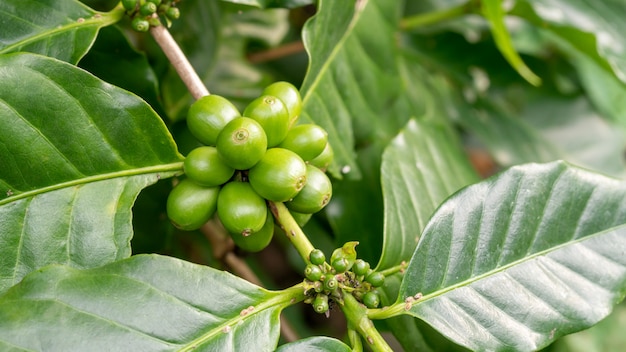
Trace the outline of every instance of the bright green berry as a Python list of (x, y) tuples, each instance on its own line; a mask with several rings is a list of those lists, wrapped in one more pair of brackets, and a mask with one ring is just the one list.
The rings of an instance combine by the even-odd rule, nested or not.
[(139, 11), (141, 15), (146, 16), (150, 16), (155, 13), (156, 13), (157, 9), (157, 5), (152, 2), (147, 2), (140, 6), (140, 10)]
[(190, 131), (201, 143), (211, 146), (215, 146), (219, 134), (226, 124), (241, 115), (237, 108), (228, 100), (224, 97), (213, 94), (201, 97), (191, 105), (187, 114), (187, 124)]
[(370, 264), (367, 262), (361, 259), (357, 259), (354, 264), (352, 268), (352, 270), (356, 275), (363, 276), (367, 274), (370, 268)]
[(322, 153), (313, 159), (309, 161), (309, 165), (310, 164), (317, 167), (322, 171), (326, 171), (334, 159), (334, 153), (330, 144), (331, 143), (327, 143)]
[(227, 165), (219, 155), (215, 147), (206, 146), (196, 148), (189, 153), (184, 161), (184, 171), (187, 176), (195, 182), (201, 185), (209, 187), (222, 185), (228, 181), (233, 176), (235, 169)]
[(198, 229), (212, 217), (215, 212), (220, 191), (219, 187), (211, 187), (209, 188), (201, 186), (188, 179), (184, 179), (177, 184), (169, 194), (166, 205), (167, 214), (172, 223), (178, 228), (189, 231)]
[(342, 273), (347, 271), (348, 270), (348, 266), (349, 264), (347, 259), (345, 258), (337, 258), (330, 264), (337, 273)]
[(238, 170), (245, 170), (249, 169), (255, 165), (266, 155), (267, 145), (267, 138), (263, 129), (259, 123), (252, 119), (245, 117), (239, 117), (227, 123), (219, 134), (217, 139), (216, 146), (218, 152), (226, 164)]
[(289, 125), (293, 126), (300, 114), (302, 106), (301, 96), (297, 88), (290, 83), (282, 81), (280, 82), (276, 82), (266, 87), (263, 91), (263, 95), (271, 95), (279, 98), (284, 104), (288, 112), (289, 118)]
[(274, 228), (274, 218), (268, 208), (266, 222), (260, 230), (254, 233), (245, 236), (243, 233), (231, 233), (231, 237), (236, 245), (243, 250), (250, 252), (258, 252), (267, 247), (273, 238)]
[(306, 278), (311, 281), (316, 281), (320, 280), (323, 274), (323, 273), (319, 266), (317, 265), (310, 264), (306, 266), (304, 273)]
[(374, 271), (366, 277), (366, 281), (370, 283), (371, 285), (375, 287), (379, 287), (383, 285), (384, 283), (385, 278), (384, 274), (380, 273), (381, 272)]
[(175, 20), (179, 18), (180, 18), (180, 10), (176, 7), (171, 7), (167, 9), (165, 13), (166, 17), (170, 19), (171, 20)]
[(260, 231), (266, 223), (267, 217), (267, 207), (264, 199), (259, 196), (251, 187), (248, 183), (242, 182), (230, 182), (222, 187), (217, 202), (217, 210), (219, 218), (226, 229), (232, 234), (239, 234), (245, 236), (250, 236)]
[(303, 160), (308, 161), (313, 159), (321, 154), (327, 145), (328, 139), (327, 132), (320, 126), (313, 124), (305, 124), (292, 127), (279, 145), (279, 147), (291, 150), (300, 156)]
[(350, 270), (352, 267), (356, 259), (356, 246), (360, 243), (357, 241), (350, 241), (345, 243), (342, 247), (335, 249), (332, 254), (330, 261), (331, 265), (337, 260), (344, 257), (347, 261), (347, 266), (345, 270)]
[(309, 256), (309, 260), (312, 264), (316, 265), (320, 265), (324, 264), (325, 260), (325, 256), (323, 252), (319, 249), (314, 249), (310, 252)]
[(149, 30), (150, 26), (149, 22), (146, 20), (140, 17), (135, 17), (132, 21), (131, 25), (134, 30), (141, 32), (146, 32)]
[(291, 200), (284, 204), (291, 210), (302, 213), (316, 213), (325, 207), (329, 202), (332, 196), (332, 183), (326, 174), (315, 166), (307, 165), (306, 168), (306, 184), (298, 194)]
[(124, 8), (126, 11), (131, 12), (135, 10), (136, 9), (139, 2), (138, 0), (122, 0), (122, 4)]
[(318, 294), (314, 300), (312, 304), (314, 309), (316, 313), (322, 314), (327, 312), (329, 310), (328, 297), (326, 294)]
[(302, 189), (306, 183), (306, 165), (302, 159), (294, 153), (288, 150), (280, 148), (271, 148), (265, 153), (257, 164), (249, 170), (248, 177), (250, 183), (256, 192), (266, 199), (277, 202), (285, 202), (295, 197)]
[(268, 95), (264, 95), (252, 101), (246, 108), (242, 115), (251, 118), (258, 122), (263, 128), (267, 136), (268, 142), (268, 147), (274, 147), (284, 140), (289, 130), (289, 115), (285, 106), (281, 100), (276, 97)]
[(338, 288), (338, 282), (336, 278), (333, 276), (328, 276), (324, 282), (324, 289), (331, 292)]
[(375, 292), (371, 291), (369, 291), (362, 297), (362, 301), (364, 305), (368, 308), (372, 308), (370, 309), (377, 308), (380, 304), (380, 299), (379, 295)]

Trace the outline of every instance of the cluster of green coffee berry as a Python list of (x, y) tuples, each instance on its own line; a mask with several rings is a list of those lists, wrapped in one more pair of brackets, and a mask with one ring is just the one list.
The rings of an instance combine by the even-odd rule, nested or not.
[(334, 157), (325, 130), (314, 124), (296, 124), (301, 110), (302, 101), (298, 89), (286, 82), (277, 82), (265, 88), (261, 96), (251, 102), (245, 109), (242, 115), (236, 107), (224, 97), (213, 95), (204, 96), (192, 104), (187, 115), (187, 124), (192, 134), (204, 145), (193, 150), (186, 156), (183, 167), (187, 178), (179, 182), (169, 195), (167, 203), (167, 213), (174, 225), (184, 230), (193, 230), (200, 227), (217, 213), (217, 217), (239, 247), (249, 251), (260, 251), (270, 242), (274, 228), (274, 219), (265, 201), (283, 202), (293, 214), (301, 215), (312, 214), (323, 209), (332, 197), (332, 184), (324, 172)]
[(132, 26), (136, 31), (145, 32), (152, 26), (156, 26), (160, 25), (159, 16), (162, 16), (166, 21), (169, 27), (170, 22), (179, 18), (181, 13), (175, 4), (181, 0), (122, 0), (122, 4), (127, 13), (132, 19)]
[(329, 298), (336, 299), (341, 299), (341, 292), (348, 292), (369, 308), (377, 308), (380, 304), (380, 298), (377, 288), (383, 286), (385, 278), (384, 274), (371, 269), (369, 263), (361, 259), (356, 259), (354, 248), (356, 242), (348, 242), (344, 246), (333, 251), (329, 265), (326, 261), (324, 253), (318, 249), (312, 250), (309, 256), (309, 263), (305, 269), (305, 294), (309, 297), (304, 301), (311, 304), (316, 312), (321, 314), (327, 312), (329, 308)]

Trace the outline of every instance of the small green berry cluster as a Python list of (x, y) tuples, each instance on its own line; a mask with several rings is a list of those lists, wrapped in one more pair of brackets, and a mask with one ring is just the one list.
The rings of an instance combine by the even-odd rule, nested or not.
[(295, 215), (308, 216), (323, 209), (332, 197), (332, 184), (325, 172), (333, 157), (325, 129), (313, 124), (296, 124), (300, 114), (302, 102), (300, 94), (296, 87), (287, 82), (276, 82), (266, 87), (261, 96), (251, 102), (242, 113), (226, 98), (216, 95), (204, 96), (192, 104), (187, 115), (187, 122), (190, 132), (204, 145), (193, 150), (185, 158), (183, 166), (186, 177), (170, 193), (167, 203), (167, 213), (173, 224), (182, 230), (196, 230), (217, 213), (218, 218), (230, 234), (236, 245), (247, 251), (259, 251), (268, 245), (273, 235), (274, 220), (266, 201), (281, 202)]
[(149, 30), (150, 26), (156, 26), (160, 25), (159, 17), (164, 18), (169, 28), (171, 21), (178, 19), (180, 16), (180, 12), (175, 4), (181, 0), (122, 0), (122, 4), (127, 13), (132, 19), (132, 26), (136, 31), (145, 32)]
[(308, 296), (304, 303), (311, 303), (316, 313), (327, 313), (329, 309), (329, 299), (341, 300), (341, 291), (348, 292), (369, 308), (377, 308), (380, 304), (380, 298), (377, 288), (384, 284), (385, 277), (382, 273), (372, 270), (369, 263), (361, 259), (355, 259), (357, 254), (353, 250), (356, 242), (349, 242), (345, 245), (333, 251), (329, 265), (326, 261), (324, 253), (318, 249), (312, 250), (309, 256), (309, 262), (304, 270), (305, 280), (305, 294)]

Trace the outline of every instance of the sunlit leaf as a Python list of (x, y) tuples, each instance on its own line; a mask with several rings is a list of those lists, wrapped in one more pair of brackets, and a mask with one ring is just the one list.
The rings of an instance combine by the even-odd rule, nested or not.
[(418, 294), (424, 296), (404, 311), (425, 321), (455, 342), (474, 350), (537, 350), (563, 335), (587, 328), (608, 315), (615, 304), (624, 299), (626, 289), (626, 184), (561, 162), (546, 164), (530, 164), (513, 168), (495, 177), (460, 191), (443, 204), (429, 222), (406, 272), (400, 291), (399, 302)]
[(0, 55), (0, 131), (0, 212), (0, 293), (15, 284), (31, 271), (52, 263), (67, 264), (81, 268), (99, 266), (130, 255), (131, 221), (131, 207), (139, 191), (148, 185), (181, 170), (180, 156), (163, 122), (148, 105), (136, 96), (106, 83), (84, 71), (58, 60), (31, 54)]

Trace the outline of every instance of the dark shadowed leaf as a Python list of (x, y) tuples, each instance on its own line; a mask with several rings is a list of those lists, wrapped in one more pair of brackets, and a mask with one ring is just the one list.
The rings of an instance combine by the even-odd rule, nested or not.
[(109, 13), (96, 12), (75, 0), (2, 0), (0, 4), (0, 22), (2, 26), (0, 33), (0, 54), (22, 51), (38, 53), (72, 63), (77, 63), (90, 48), (97, 35), (99, 29), (119, 21), (123, 15), (123, 10), (117, 9)]
[(108, 84), (70, 64), (42, 56), (22, 53), (0, 56), (0, 163), (3, 167), (0, 175), (0, 293), (20, 281), (28, 272), (53, 263), (67, 264), (81, 268), (98, 266), (129, 256), (132, 232), (130, 210), (139, 191), (148, 185), (181, 170), (180, 156), (163, 122), (148, 105), (136, 96)]
[(622, 300), (626, 289), (626, 184), (561, 162), (545, 164), (532, 164), (515, 167), (495, 177), (460, 191), (443, 204), (432, 217), (424, 232), (403, 279), (398, 300), (403, 307), (405, 298), (420, 293), (424, 296), (406, 312), (425, 321), (457, 343), (474, 350), (537, 350), (563, 335), (589, 327), (608, 315), (615, 304)]
[(152, 255), (139, 255), (95, 269), (80, 270), (64, 266), (52, 266), (34, 272), (0, 298), (0, 345), (27, 350), (68, 351), (193, 351), (273, 351), (278, 341), (280, 311), (294, 299), (298, 299), (302, 289), (278, 292), (270, 292), (225, 272), (167, 257)]

